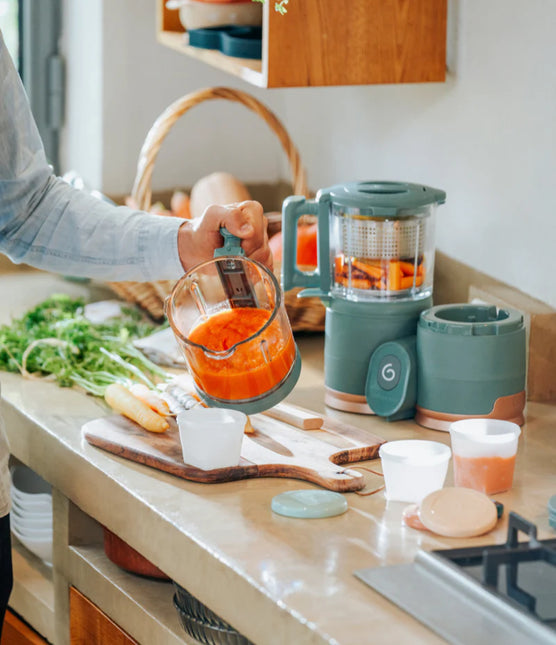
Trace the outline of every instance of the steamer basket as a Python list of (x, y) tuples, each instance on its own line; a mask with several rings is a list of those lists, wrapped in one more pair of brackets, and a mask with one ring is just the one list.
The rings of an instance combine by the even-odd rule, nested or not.
[[(297, 150), (279, 119), (264, 105), (252, 96), (239, 90), (223, 87), (201, 89), (185, 95), (166, 108), (156, 120), (145, 138), (138, 160), (137, 171), (132, 192), (132, 196), (140, 209), (149, 211), (152, 196), (151, 181), (155, 162), (162, 143), (178, 119), (192, 108), (204, 102), (216, 99), (222, 99), (242, 104), (263, 119), (277, 136), (290, 164), (294, 194), (308, 197), (306, 173)], [(175, 281), (158, 281), (156, 282), (112, 282), (108, 285), (120, 297), (143, 308), (156, 320), (162, 320), (164, 316), (164, 301), (173, 288)], [(297, 298), (298, 288), (285, 292), (285, 304), (293, 331), (324, 331), (325, 308), (318, 298)]]

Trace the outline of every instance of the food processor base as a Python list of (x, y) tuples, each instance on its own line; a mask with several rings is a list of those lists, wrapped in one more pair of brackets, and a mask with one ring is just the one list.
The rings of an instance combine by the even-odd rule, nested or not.
[(346, 393), (338, 391), (326, 386), (325, 389), (325, 405), (332, 408), (353, 413), (373, 415), (374, 413), (368, 404), (365, 395), (359, 395)]
[(453, 422), (464, 419), (477, 418), (491, 418), (504, 420), (513, 422), (520, 426), (524, 425), (524, 417), (523, 413), (526, 401), (526, 392), (524, 390), (518, 393), (506, 396), (500, 397), (495, 401), (491, 412), (484, 414), (467, 415), (465, 414), (455, 414), (431, 410), (416, 406), (416, 410), (415, 421), (421, 426), (436, 430), (449, 431), (450, 425)]

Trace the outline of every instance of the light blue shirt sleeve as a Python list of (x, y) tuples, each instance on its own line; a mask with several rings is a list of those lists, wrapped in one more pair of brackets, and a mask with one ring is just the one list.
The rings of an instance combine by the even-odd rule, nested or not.
[(24, 263), (53, 272), (116, 281), (147, 281), (180, 278), (184, 271), (179, 258), (177, 240), (178, 230), (185, 220), (179, 218), (158, 216), (124, 207), (113, 206), (72, 187), (61, 179), (53, 175), (52, 168), (48, 165), (40, 136), (30, 110), (26, 94), (0, 33), (0, 251), (16, 263)]

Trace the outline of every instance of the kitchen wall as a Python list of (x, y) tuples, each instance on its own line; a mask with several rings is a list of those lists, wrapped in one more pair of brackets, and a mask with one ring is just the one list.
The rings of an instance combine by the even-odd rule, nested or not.
[[(81, 1), (65, 0), (64, 47), (68, 68), (68, 111), (63, 147), (64, 170), (76, 169), (95, 187), (116, 195), (131, 192), (141, 143), (156, 117), (175, 99), (202, 86), (228, 85), (250, 92), (276, 112), (300, 150), (312, 189), (354, 179), (404, 180), (429, 184), (447, 191), (447, 203), (438, 210), (437, 247), (446, 254), (556, 307), (554, 259), (556, 242), (556, 3), (552, 0), (449, 0), (448, 75), (445, 83), (274, 90), (261, 90), (161, 46), (155, 40), (155, 0)], [(175, 125), (159, 154), (153, 179), (154, 190), (188, 185), (213, 170), (229, 170), (246, 183), (271, 182), (289, 178), (289, 171), (279, 144), (264, 122), (243, 107), (219, 101), (200, 105), (189, 112)]]

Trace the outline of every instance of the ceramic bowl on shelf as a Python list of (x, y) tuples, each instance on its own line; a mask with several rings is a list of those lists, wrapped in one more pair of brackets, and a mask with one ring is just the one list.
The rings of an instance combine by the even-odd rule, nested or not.
[(22, 501), (28, 501), (51, 498), (51, 485), (31, 469), (23, 465), (16, 465), (11, 468), (12, 488), (12, 496)]
[(52, 501), (51, 497), (28, 501), (24, 500), (23, 502), (12, 494), (11, 499), (12, 505), (12, 509), (26, 516), (30, 514), (35, 517), (52, 516)]
[(169, 0), (166, 4), (167, 8), (179, 10), (180, 23), (187, 30), (227, 25), (258, 26), (262, 24), (262, 7), (261, 3), (250, 0), (239, 2), (205, 2), (197, 0)]
[(52, 543), (53, 545), (52, 531), (44, 535), (23, 533), (19, 531), (11, 524), (11, 530), (13, 534), (22, 545), (48, 565), (52, 566)]
[(23, 531), (28, 530), (34, 530), (39, 531), (44, 530), (48, 530), (52, 531), (53, 523), (52, 513), (45, 513), (35, 514), (19, 510), (13, 507), (10, 513), (10, 524)]

